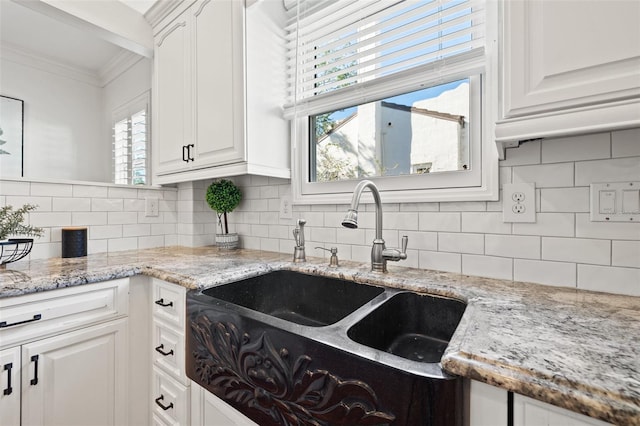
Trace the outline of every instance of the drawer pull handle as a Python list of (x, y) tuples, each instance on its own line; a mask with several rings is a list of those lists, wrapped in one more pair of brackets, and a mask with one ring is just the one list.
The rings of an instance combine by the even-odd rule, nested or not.
[(35, 314), (32, 319), (17, 322), (13, 323), (8, 323), (5, 321), (0, 322), (0, 328), (4, 328), (13, 326), (23, 324), (40, 320), (43, 316), (40, 314)]
[(162, 344), (155, 348), (155, 350), (164, 356), (166, 356), (173, 355), (174, 353), (173, 349), (172, 349), (168, 352), (163, 351), (164, 347), (163, 344)]
[(9, 363), (4, 365), (4, 370), (8, 372), (7, 388), (3, 390), (3, 394), (6, 395), (10, 395), (13, 391), (11, 383), (12, 376), (11, 372), (12, 368), (12, 363)]
[(173, 306), (173, 302), (165, 303), (163, 299), (164, 298), (162, 298), (158, 300), (154, 303), (160, 306), (165, 307)]
[(188, 156), (188, 145), (184, 145), (183, 147), (182, 145), (182, 159), (184, 162), (188, 162), (189, 161)]
[(39, 355), (34, 355), (31, 357), (31, 361), (34, 362), (35, 362), (34, 371), (34, 378), (30, 380), (30, 384), (33, 385), (37, 385), (38, 383), (38, 365)]
[(161, 408), (165, 411), (170, 409), (174, 406), (172, 402), (168, 405), (163, 405), (161, 401), (165, 400), (164, 399), (164, 395), (161, 394), (161, 396), (155, 399), (155, 403)]

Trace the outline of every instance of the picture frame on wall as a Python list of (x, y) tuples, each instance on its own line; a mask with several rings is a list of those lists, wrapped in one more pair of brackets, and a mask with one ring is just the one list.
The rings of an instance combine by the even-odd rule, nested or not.
[(19, 99), (0, 95), (0, 177), (23, 177), (24, 131), (24, 101)]

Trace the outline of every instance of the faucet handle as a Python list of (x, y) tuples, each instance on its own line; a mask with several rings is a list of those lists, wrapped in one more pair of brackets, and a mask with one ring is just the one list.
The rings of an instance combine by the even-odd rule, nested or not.
[(408, 244), (408, 237), (409, 236), (405, 235), (402, 237), (401, 248), (401, 253), (406, 254), (406, 252)]

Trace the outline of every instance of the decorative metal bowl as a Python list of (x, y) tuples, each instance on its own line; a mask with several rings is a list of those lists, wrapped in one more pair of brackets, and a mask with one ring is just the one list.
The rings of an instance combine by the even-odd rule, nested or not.
[(0, 269), (3, 269), (7, 263), (14, 262), (23, 258), (29, 254), (33, 246), (33, 239), (23, 239), (9, 239), (5, 241), (0, 241)]

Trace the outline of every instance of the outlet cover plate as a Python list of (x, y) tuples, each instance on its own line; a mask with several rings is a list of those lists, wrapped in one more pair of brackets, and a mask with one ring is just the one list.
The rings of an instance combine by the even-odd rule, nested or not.
[(158, 197), (145, 197), (145, 217), (158, 217), (159, 215), (159, 201)]
[(515, 183), (513, 184), (505, 184), (503, 187), (503, 222), (535, 223), (536, 219), (536, 214), (535, 183)]

